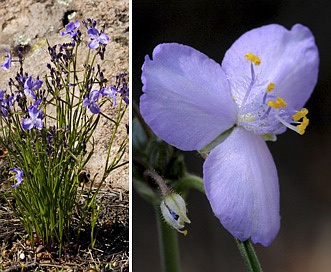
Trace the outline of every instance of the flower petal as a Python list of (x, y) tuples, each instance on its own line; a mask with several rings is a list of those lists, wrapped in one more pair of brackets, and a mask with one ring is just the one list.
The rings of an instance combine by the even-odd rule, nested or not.
[(89, 28), (87, 32), (90, 37), (90, 38), (95, 39), (97, 39), (99, 35), (99, 31), (95, 28)]
[(147, 55), (142, 69), (143, 94), (140, 101), (140, 107), (141, 113), (147, 123), (152, 129), (156, 135), (171, 144), (183, 150), (197, 150), (202, 148), (213, 140), (220, 134), (234, 125), (236, 118), (236, 107), (231, 97), (227, 80), (224, 73), (219, 64), (209, 58), (200, 52), (188, 46), (173, 43), (158, 45), (153, 52), (153, 61)]
[(34, 125), (33, 121), (27, 118), (25, 119), (23, 119), (22, 122), (22, 127), (24, 130), (28, 130), (32, 129)]
[(106, 34), (102, 33), (101, 33), (98, 39), (99, 43), (106, 44), (109, 42), (109, 38)]
[(99, 114), (100, 112), (100, 107), (96, 102), (92, 101), (91, 100), (90, 106), (89, 108), (92, 113), (95, 114)]
[(3, 70), (8, 70), (11, 66), (12, 59), (11, 55), (9, 51), (5, 49), (2, 50), (8, 55), (5, 58), (5, 59), (2, 65), (1, 64), (1, 68), (5, 69)]
[(93, 39), (91, 40), (90, 40), (88, 44), (89, 48), (94, 49), (95, 49), (99, 47), (99, 43), (97, 39)]
[(259, 136), (239, 127), (234, 129), (231, 135), (221, 144), (211, 151), (204, 164), (204, 178), (206, 193), (212, 207), (213, 211), (219, 219), (224, 227), (234, 236), (243, 241), (251, 238), (254, 243), (260, 243), (266, 246), (270, 245), (278, 233), (280, 226), (279, 203), (279, 190), (277, 172), (272, 156), (264, 140)]
[(222, 65), (223, 68), (229, 78), (232, 94), (240, 105), (244, 97), (251, 79), (251, 71), (250, 67), (251, 63), (244, 58), (247, 53), (251, 53), (258, 56), (261, 60), (261, 64), (254, 67), (257, 80), (252, 91), (251, 99), (254, 99), (254, 93), (263, 92), (267, 89), (267, 85), (271, 82), (275, 84), (274, 94), (281, 97), (287, 102), (289, 109), (301, 109), (310, 96), (317, 81), (319, 59), (318, 52), (313, 35), (308, 28), (298, 24), (293, 26), (291, 30), (288, 30), (282, 26), (273, 24), (254, 29), (243, 34), (231, 47), (226, 53)]
[(35, 120), (35, 124), (34, 125), (38, 130), (42, 130), (43, 128), (43, 124), (42, 119), (39, 119), (39, 118)]

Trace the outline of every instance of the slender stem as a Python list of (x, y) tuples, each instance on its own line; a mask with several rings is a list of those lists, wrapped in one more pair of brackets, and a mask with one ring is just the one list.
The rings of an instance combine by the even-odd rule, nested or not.
[(166, 196), (166, 195), (170, 194), (170, 190), (167, 186), (162, 178), (155, 170), (150, 170), (148, 169), (144, 171), (144, 176), (148, 176), (150, 177), (156, 182), (160, 189), (162, 194), (162, 196)]
[(248, 271), (251, 272), (261, 272), (263, 271), (253, 247), (252, 243), (248, 240), (247, 240), (243, 242), (235, 238), (238, 248), (241, 254), (246, 266)]
[(174, 229), (168, 226), (166, 222), (162, 219), (162, 215), (160, 214), (160, 210), (158, 206), (155, 206), (156, 212), (158, 231), (160, 254), (161, 258), (161, 262), (162, 272), (180, 272), (180, 263), (177, 235), (177, 231)]

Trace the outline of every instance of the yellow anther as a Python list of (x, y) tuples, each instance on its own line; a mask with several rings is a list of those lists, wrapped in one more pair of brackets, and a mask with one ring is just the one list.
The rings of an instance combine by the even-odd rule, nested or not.
[(276, 101), (276, 103), (280, 105), (280, 107), (286, 107), (287, 105), (287, 104), (282, 98), (278, 97)]
[(306, 108), (302, 108), (302, 109), (293, 115), (292, 117), (294, 121), (298, 121), (302, 118), (306, 117), (307, 113), (308, 115), (308, 110)]
[(301, 117), (303, 118), (301, 124), (298, 125), (297, 128), (299, 134), (302, 135), (305, 133), (305, 129), (306, 129), (309, 123), (309, 119), (305, 116)]
[(273, 83), (269, 83), (267, 87), (267, 92), (271, 92), (275, 87), (275, 84)]
[(275, 100), (277, 101), (267, 101), (268, 106), (272, 107), (273, 108), (279, 109), (281, 107), (286, 107), (287, 105), (287, 103), (281, 98), (279, 97)]
[(260, 65), (261, 61), (259, 57), (251, 53), (247, 53), (245, 56), (245, 59), (250, 61), (256, 65)]

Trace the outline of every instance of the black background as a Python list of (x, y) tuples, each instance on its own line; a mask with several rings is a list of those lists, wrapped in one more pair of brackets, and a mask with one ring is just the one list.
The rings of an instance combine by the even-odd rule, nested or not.
[[(331, 88), (330, 84), (331, 74), (331, 1), (298, 0), (268, 1), (237, 0), (211, 1), (195, 0), (173, 1), (132, 0), (132, 29), (133, 97), (138, 102), (142, 86), (140, 79), (142, 65), (146, 54), (151, 55), (154, 47), (162, 42), (176, 42), (192, 46), (220, 63), (226, 51), (239, 36), (253, 28), (272, 23), (278, 23), (289, 29), (298, 22), (309, 27), (314, 34), (320, 54), (320, 68), (318, 84), (306, 106), (309, 110), (310, 123), (305, 135), (301, 136), (291, 131), (279, 136), (277, 142), (268, 144), (274, 157), (278, 170), (280, 183), (282, 224), (280, 232), (273, 244), (266, 248), (257, 244), (255, 248), (265, 271), (331, 271), (331, 180), (330, 176), (331, 164)], [(246, 271), (233, 239), (214, 216), (207, 200), (201, 193), (192, 191), (188, 199), (189, 218), (192, 222), (187, 228), (190, 234), (186, 237), (179, 235), (181, 255), (182, 271)], [(133, 193), (133, 219), (132, 223), (133, 243), (133, 272), (149, 272), (160, 271), (160, 264), (155, 216), (152, 206)], [(202, 161), (197, 154), (186, 152), (187, 166), (192, 173), (201, 175)]]

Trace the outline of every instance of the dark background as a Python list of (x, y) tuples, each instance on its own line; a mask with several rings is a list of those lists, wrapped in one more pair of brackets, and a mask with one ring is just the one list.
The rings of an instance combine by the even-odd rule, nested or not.
[[(180, 1), (132, 0), (133, 61), (133, 98), (138, 102), (142, 86), (140, 79), (142, 65), (146, 54), (151, 55), (154, 47), (162, 42), (177, 42), (192, 46), (220, 63), (226, 51), (236, 39), (245, 32), (253, 28), (272, 23), (278, 23), (289, 29), (298, 22), (309, 27), (315, 36), (320, 55), (320, 65), (319, 80), (314, 92), (306, 106), (309, 110), (310, 123), (305, 135), (301, 136), (291, 131), (279, 136), (277, 142), (268, 144), (274, 157), (278, 169), (281, 195), (281, 209), (282, 223), (280, 232), (273, 244), (266, 248), (259, 245), (255, 246), (264, 271), (331, 271), (331, 180), (330, 176), (331, 164), (331, 85), (331, 1), (315, 0), (272, 1), (232, 0), (216, 1), (190, 0)], [(182, 271), (246, 271), (233, 239), (214, 216), (207, 200), (201, 193), (192, 190), (188, 199), (189, 218), (192, 222), (187, 228), (189, 232), (187, 237), (180, 235), (179, 239), (181, 253)], [(160, 265), (155, 215), (152, 207), (133, 192), (133, 272), (149, 272), (160, 271)], [(187, 166), (192, 173), (201, 175), (202, 162), (197, 153), (186, 153)]]

